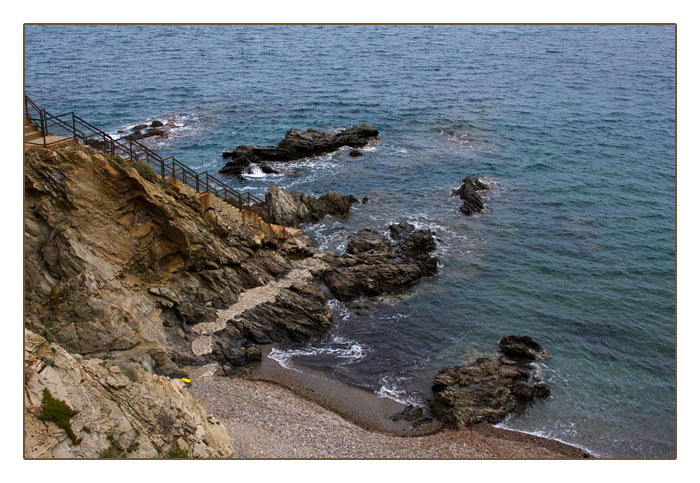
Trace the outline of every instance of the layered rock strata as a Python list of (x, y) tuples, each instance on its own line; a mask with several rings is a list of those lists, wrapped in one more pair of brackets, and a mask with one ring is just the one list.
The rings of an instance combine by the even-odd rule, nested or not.
[[(157, 458), (172, 457), (227, 458), (234, 457), (233, 442), (224, 426), (207, 414), (182, 381), (152, 374), (137, 364), (124, 362), (115, 363), (69, 353), (58, 344), (50, 344), (42, 337), (30, 331), (25, 331), (24, 415), (25, 458)], [(69, 423), (77, 440), (73, 442), (65, 430), (52, 421), (37, 418), (42, 409), (44, 390), (74, 411)]]
[(286, 191), (274, 183), (269, 187), (265, 197), (265, 205), (258, 205), (254, 210), (266, 221), (282, 226), (297, 227), (304, 223), (317, 223), (327, 215), (343, 218), (348, 215), (353, 204), (359, 201), (351, 195), (343, 195), (329, 190), (326, 194), (319, 197), (310, 196), (292, 191)]

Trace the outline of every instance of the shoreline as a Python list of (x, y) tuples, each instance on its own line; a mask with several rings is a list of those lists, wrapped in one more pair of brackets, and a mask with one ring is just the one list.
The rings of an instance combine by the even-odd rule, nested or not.
[(552, 439), (498, 427), (483, 423), (459, 430), (445, 427), (442, 423), (431, 423), (414, 428), (408, 421), (391, 421), (391, 415), (402, 410), (404, 405), (370, 391), (352, 386), (321, 373), (303, 372), (285, 368), (265, 355), (262, 362), (253, 367), (250, 373), (241, 377), (218, 376), (215, 365), (192, 368), (192, 392), (209, 413), (225, 425), (236, 446), (236, 454), (241, 458), (284, 459), (387, 459), (576, 459), (593, 457), (587, 450)]

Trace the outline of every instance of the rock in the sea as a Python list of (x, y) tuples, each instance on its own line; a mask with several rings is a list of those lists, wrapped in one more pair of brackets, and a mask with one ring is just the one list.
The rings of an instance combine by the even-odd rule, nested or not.
[(363, 156), (362, 152), (358, 150), (354, 149), (348, 152), (349, 156), (354, 157), (358, 157)]
[(326, 194), (317, 198), (298, 193), (294, 191), (287, 192), (276, 184), (272, 184), (265, 196), (266, 203), (265, 212), (261, 213), (262, 218), (271, 223), (284, 226), (297, 227), (303, 223), (314, 223), (319, 221), (327, 215), (342, 217), (347, 216), (352, 205), (359, 201), (351, 195), (342, 195), (329, 190)]
[(368, 124), (364, 123), (338, 133), (326, 133), (313, 129), (304, 130), (292, 129), (287, 132), (285, 138), (276, 146), (254, 146), (242, 145), (237, 147), (234, 151), (221, 153), (223, 157), (232, 160), (221, 169), (221, 174), (234, 175), (239, 175), (242, 169), (253, 163), (260, 163), (266, 161), (288, 161), (306, 157), (325, 154), (336, 150), (343, 146), (349, 146), (354, 148), (366, 146), (372, 140), (378, 136), (378, 130)]
[(363, 296), (375, 296), (395, 292), (413, 284), (421, 278), (436, 274), (438, 259), (430, 254), (436, 247), (432, 233), (426, 230), (418, 230), (411, 225), (402, 229), (391, 227), (390, 230), (401, 233), (401, 237), (393, 242), (375, 229), (365, 228), (351, 235), (345, 254), (323, 254), (324, 260), (332, 267), (323, 273), (322, 278), (333, 294), (340, 300), (348, 300)]
[(551, 390), (542, 380), (535, 362), (537, 357), (549, 357), (548, 352), (527, 336), (507, 336), (500, 340), (498, 346), (499, 355), (482, 356), (469, 359), (454, 367), (441, 370), (435, 377), (432, 388), (433, 396), (431, 407), (433, 414), (439, 419), (454, 426), (461, 427), (484, 421), (495, 423), (503, 420), (508, 413), (522, 412), (532, 400), (546, 398)]
[(459, 187), (453, 191), (452, 196), (458, 196), (464, 201), (460, 209), (465, 215), (469, 215), (481, 212), (485, 207), (485, 203), (477, 192), (489, 190), (489, 186), (479, 178), (473, 177), (465, 177)]

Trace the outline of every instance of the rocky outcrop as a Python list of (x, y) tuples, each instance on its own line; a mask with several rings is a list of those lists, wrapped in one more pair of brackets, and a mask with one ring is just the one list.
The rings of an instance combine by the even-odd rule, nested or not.
[(356, 148), (365, 146), (378, 136), (378, 130), (368, 124), (364, 123), (338, 133), (326, 133), (313, 129), (304, 130), (292, 129), (287, 132), (285, 138), (276, 146), (253, 146), (241, 145), (231, 152), (223, 152), (223, 157), (231, 160), (219, 171), (223, 174), (239, 176), (250, 163), (260, 163), (266, 161), (289, 161), (311, 156), (315, 156), (333, 152), (343, 146)]
[[(307, 251), (307, 240), (299, 231), (265, 223), (255, 214), (237, 209), (207, 194), (200, 194), (176, 182), (144, 179), (132, 165), (81, 145), (50, 150), (28, 150), (25, 156), (24, 248), (25, 252), (25, 319), (27, 328), (77, 354), (135, 362), (150, 371), (169, 376), (183, 375), (181, 366), (226, 358), (223, 353), (194, 354), (192, 344), (200, 335), (192, 331), (193, 325), (216, 321), (220, 312), (237, 303), (244, 292), (282, 279), (299, 263), (286, 255)], [(316, 320), (302, 332), (307, 335), (325, 330), (329, 322), (323, 297), (280, 297), (269, 302), (268, 310), (298, 311)], [(289, 330), (269, 331), (269, 340), (282, 342), (289, 333), (300, 339), (299, 321), (287, 316), (277, 324), (291, 323)], [(230, 345), (256, 343), (242, 331), (230, 330)], [(251, 312), (242, 314), (236, 323), (244, 324), (249, 315), (253, 325), (261, 315)]]
[(391, 293), (410, 286), (421, 278), (436, 274), (438, 259), (430, 254), (437, 247), (431, 232), (426, 230), (417, 230), (414, 226), (404, 223), (390, 227), (390, 239), (374, 229), (366, 228), (358, 231), (351, 236), (345, 254), (325, 254), (321, 257), (331, 268), (322, 273), (322, 279), (338, 300), (348, 300), (362, 296), (373, 296)]
[(268, 190), (265, 197), (265, 205), (259, 207), (263, 211), (257, 211), (265, 221), (283, 226), (297, 227), (304, 223), (316, 223), (328, 215), (339, 217), (344, 217), (348, 215), (352, 205), (359, 201), (351, 195), (342, 195), (329, 190), (326, 195), (318, 197), (309, 196), (292, 191), (288, 192), (274, 183)]
[(177, 127), (173, 119), (170, 119), (165, 123), (159, 120), (155, 120), (149, 124), (139, 124), (134, 126), (128, 131), (117, 131), (122, 136), (119, 138), (123, 139), (139, 141), (144, 139), (156, 137), (159, 138), (167, 137), (173, 134), (172, 130)]
[(549, 357), (548, 352), (527, 336), (506, 336), (499, 341), (497, 355), (476, 357), (467, 360), (457, 366), (441, 370), (435, 378), (432, 386), (433, 396), (431, 407), (434, 416), (443, 421), (458, 427), (462, 427), (484, 421), (495, 423), (503, 420), (508, 413), (521, 412), (534, 400), (548, 397), (550, 390), (549, 386), (541, 380), (540, 372), (535, 362), (537, 358)]
[[(25, 458), (158, 458), (169, 457), (230, 458), (234, 456), (232, 440), (223, 425), (207, 414), (182, 381), (152, 374), (135, 363), (120, 362), (116, 363), (69, 353), (58, 344), (51, 344), (39, 335), (25, 331), (24, 414)], [(68, 428), (76, 435), (73, 442), (66, 431), (50, 419), (40, 420), (45, 390), (51, 397), (64, 402), (72, 411)]]
[(467, 216), (480, 212), (486, 207), (485, 203), (478, 192), (489, 190), (489, 186), (479, 178), (473, 177), (465, 177), (459, 187), (453, 191), (452, 196), (458, 196), (464, 201), (460, 209)]

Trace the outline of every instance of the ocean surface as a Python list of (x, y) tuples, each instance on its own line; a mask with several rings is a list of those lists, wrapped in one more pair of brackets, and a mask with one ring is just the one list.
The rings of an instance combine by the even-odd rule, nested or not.
[[(25, 88), (36, 103), (56, 115), (71, 110), (111, 133), (156, 118), (178, 124), (177, 135), (155, 145), (159, 153), (173, 155), (197, 170), (218, 171), (225, 163), (220, 154), (241, 144), (276, 144), (290, 128), (337, 130), (367, 121), (379, 129), (382, 141), (352, 159), (345, 151), (279, 166), (284, 174), (229, 179), (230, 185), (262, 195), (270, 184), (318, 195), (330, 189), (370, 200), (355, 206), (347, 220), (328, 218), (307, 230), (323, 249), (342, 251), (348, 233), (365, 225), (382, 229), (402, 220), (436, 231), (440, 272), (398, 295), (348, 304), (330, 301), (335, 323), (326, 337), (310, 344), (277, 349), (272, 356), (288, 367), (322, 369), (345, 381), (398, 400), (425, 404), (435, 372), (472, 355), (493, 352), (500, 337), (510, 334), (528, 334), (553, 353), (542, 369), (552, 389), (551, 397), (501, 425), (573, 443), (604, 457), (658, 458), (675, 456), (675, 29), (671, 26), (26, 26), (25, 31)], [(466, 218), (450, 193), (466, 175), (481, 176), (491, 184), (485, 213)]]

